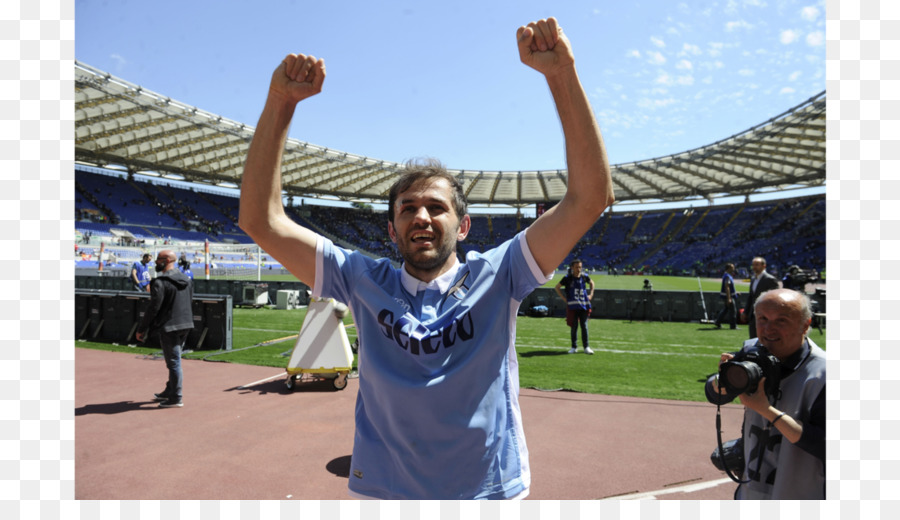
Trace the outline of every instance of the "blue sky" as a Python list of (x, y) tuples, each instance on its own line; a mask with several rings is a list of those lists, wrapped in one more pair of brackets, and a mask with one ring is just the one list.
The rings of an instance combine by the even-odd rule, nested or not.
[(578, 71), (598, 119), (612, 164), (652, 158), (691, 149), (739, 133), (804, 101), (825, 89), (825, 1), (724, 0), (714, 1), (559, 2), (464, 0), (451, 2), (275, 1), (242, 2), (194, 0), (153, 2), (76, 0), (76, 44), (75, 59), (187, 104), (255, 127), (273, 70), (288, 52), (311, 54), (326, 60), (327, 76), (322, 94), (301, 103), (291, 130), (292, 138), (351, 153), (398, 162), (417, 157), (436, 157), (452, 169), (525, 170), (565, 168), (564, 143), (550, 94), (542, 77), (519, 62), (515, 40), (516, 28), (530, 21), (554, 15), (572, 42)]

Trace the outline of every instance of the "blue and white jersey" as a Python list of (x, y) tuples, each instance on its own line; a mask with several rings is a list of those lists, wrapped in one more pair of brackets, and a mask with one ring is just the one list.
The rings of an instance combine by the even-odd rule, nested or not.
[(350, 305), (360, 339), (358, 363), (359, 385), (356, 408), (356, 428), (349, 483), (351, 495), (383, 499), (479, 499), (524, 498), (530, 484), (530, 472), (518, 398), (518, 367), (514, 344), (517, 309), (524, 298), (550, 278), (538, 268), (522, 233), (487, 253), (469, 252), (465, 264), (460, 264), (426, 286), (385, 259), (377, 260), (334, 246), (332, 242), (319, 236), (317, 247), (316, 281), (312, 296), (331, 297)]
[(588, 297), (590, 290), (590, 279), (587, 275), (583, 275), (576, 277), (570, 274), (560, 280), (560, 285), (565, 288), (567, 307), (574, 310), (584, 310), (591, 309), (591, 303)]
[(736, 294), (733, 277), (727, 272), (723, 274), (721, 284), (720, 297), (727, 300), (729, 293), (733, 298)]
[(140, 288), (146, 287), (150, 283), (151, 279), (151, 275), (149, 269), (146, 265), (139, 261), (138, 261), (133, 264), (132, 268), (138, 272), (136, 274), (139, 281)]

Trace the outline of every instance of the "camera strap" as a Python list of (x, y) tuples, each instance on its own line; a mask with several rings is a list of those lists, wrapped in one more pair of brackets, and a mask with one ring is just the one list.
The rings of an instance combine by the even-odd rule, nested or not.
[(721, 406), (717, 403), (716, 423), (716, 427), (719, 457), (722, 464), (725, 469), (727, 475), (735, 482), (739, 484), (750, 483), (749, 479), (745, 481), (740, 480), (732, 471), (728, 466), (724, 454), (724, 449), (722, 440), (721, 421)]

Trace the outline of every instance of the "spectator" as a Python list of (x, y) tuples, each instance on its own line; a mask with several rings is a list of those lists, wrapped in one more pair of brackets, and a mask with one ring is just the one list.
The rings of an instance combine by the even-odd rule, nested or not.
[(752, 261), (752, 267), (753, 275), (747, 303), (745, 310), (745, 315), (747, 319), (750, 339), (757, 338), (754, 308), (754, 305), (757, 299), (764, 293), (770, 290), (777, 289), (779, 285), (775, 277), (766, 271), (766, 260), (761, 257), (755, 257)]
[(736, 293), (734, 285), (733, 276), (735, 268), (733, 263), (728, 263), (722, 277), (720, 296), (723, 306), (718, 314), (714, 324), (717, 329), (721, 328), (721, 323), (727, 319), (731, 329), (736, 329)]
[(152, 257), (149, 253), (144, 253), (140, 261), (134, 262), (131, 271), (131, 278), (133, 285), (133, 290), (141, 292), (149, 292), (150, 290), (149, 286), (151, 279), (150, 273), (147, 265)]
[(192, 301), (193, 297), (193, 283), (176, 266), (176, 257), (174, 252), (170, 250), (159, 251), (155, 268), (159, 274), (150, 285), (151, 299), (144, 315), (137, 328), (136, 337), (139, 342), (145, 342), (151, 329), (157, 332), (168, 372), (168, 379), (164, 390), (154, 395), (154, 399), (160, 402), (159, 408), (183, 407), (183, 374), (181, 364), (182, 350), (189, 333), (193, 326)]

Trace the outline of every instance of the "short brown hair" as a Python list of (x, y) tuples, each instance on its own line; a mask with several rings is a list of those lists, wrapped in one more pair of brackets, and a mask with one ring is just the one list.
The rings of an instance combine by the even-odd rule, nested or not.
[(467, 201), (463, 187), (460, 181), (448, 171), (444, 165), (435, 159), (409, 160), (401, 172), (399, 177), (390, 188), (388, 205), (389, 221), (394, 222), (395, 203), (398, 196), (420, 181), (436, 179), (443, 179), (447, 181), (451, 188), (452, 203), (459, 219), (467, 214)]

